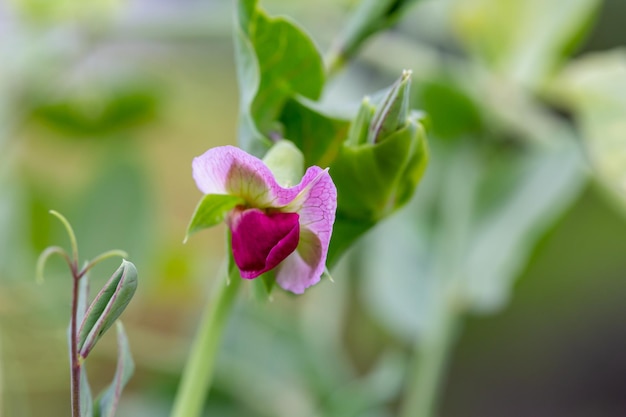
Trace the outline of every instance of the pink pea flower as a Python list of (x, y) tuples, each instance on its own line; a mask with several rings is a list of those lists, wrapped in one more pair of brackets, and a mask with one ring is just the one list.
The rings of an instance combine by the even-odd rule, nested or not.
[(303, 293), (305, 289), (317, 283), (324, 271), (337, 203), (337, 192), (328, 171), (316, 166), (309, 167), (299, 184), (286, 187), (279, 185), (271, 171), (261, 160), (235, 147), (225, 146), (211, 149), (192, 161), (193, 177), (199, 189), (206, 194), (224, 194), (241, 198), (244, 203), (233, 208), (226, 216), (226, 221), (232, 233), (232, 246), (233, 258), (243, 278), (253, 279), (270, 270), (274, 270), (277, 283), (284, 289), (297, 294)]

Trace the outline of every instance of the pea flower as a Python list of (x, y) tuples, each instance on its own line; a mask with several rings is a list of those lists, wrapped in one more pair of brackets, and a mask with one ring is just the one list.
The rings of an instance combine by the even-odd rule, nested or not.
[[(309, 167), (298, 185), (280, 184), (270, 168), (261, 160), (235, 147), (224, 146), (211, 149), (192, 161), (193, 177), (198, 187), (211, 202), (211, 207), (220, 206), (226, 212), (219, 216), (225, 220), (232, 234), (232, 255), (242, 278), (253, 279), (266, 272), (274, 270), (277, 284), (284, 289), (297, 294), (303, 293), (305, 289), (317, 283), (325, 270), (327, 253), (334, 221), (337, 202), (337, 192), (328, 171), (316, 166)], [(193, 217), (200, 216), (202, 201)], [(219, 196), (224, 203), (217, 203)]]

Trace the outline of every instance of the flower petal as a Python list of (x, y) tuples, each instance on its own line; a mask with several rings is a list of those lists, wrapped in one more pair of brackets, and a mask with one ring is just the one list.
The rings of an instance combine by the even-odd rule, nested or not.
[(299, 244), (300, 236), (299, 217), (298, 213), (288, 213), (276, 212), (268, 214), (258, 209), (236, 210), (229, 217), (229, 223), (232, 233), (232, 244), (233, 256), (243, 278), (252, 279), (274, 268), (293, 252)]
[(305, 289), (319, 282), (325, 266), (325, 254), (320, 241), (316, 235), (310, 231), (303, 229), (301, 231), (300, 242), (296, 251), (289, 255), (276, 269), (276, 282), (284, 289), (297, 294), (303, 293)]
[[(206, 194), (228, 194), (244, 198), (251, 207), (262, 208), (272, 207), (277, 208), (285, 207), (294, 201), (304, 191), (323, 177), (324, 170), (315, 166), (309, 168), (299, 184), (285, 189), (277, 183), (270, 169), (265, 165), (263, 161), (233, 146), (223, 146), (210, 149), (201, 156), (194, 158), (192, 165), (193, 177), (199, 189)], [(333, 187), (331, 178), (326, 174), (326, 181), (330, 182)]]
[(299, 194), (288, 207), (297, 211), (300, 216), (300, 240), (297, 250), (282, 262), (277, 270), (276, 281), (284, 289), (300, 294), (308, 287), (318, 282), (325, 269), (327, 256), (337, 204), (337, 191), (328, 172), (317, 167), (312, 167), (307, 170), (302, 181), (297, 187), (302, 188)]
[(275, 195), (270, 191), (280, 188), (268, 167), (259, 159), (233, 146), (223, 146), (210, 149), (201, 156), (194, 158), (192, 165), (193, 177), (199, 189), (206, 194), (228, 194), (240, 197), (246, 200), (248, 204), (254, 207), (271, 207)]

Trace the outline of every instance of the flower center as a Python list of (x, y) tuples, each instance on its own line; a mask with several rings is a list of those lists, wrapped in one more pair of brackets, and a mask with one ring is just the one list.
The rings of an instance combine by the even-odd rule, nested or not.
[(300, 234), (299, 215), (295, 213), (272, 212), (268, 213), (256, 208), (251, 209), (235, 208), (231, 213), (228, 219), (228, 224), (232, 233), (232, 244), (233, 256), (243, 278), (252, 279), (274, 268), (297, 248)]

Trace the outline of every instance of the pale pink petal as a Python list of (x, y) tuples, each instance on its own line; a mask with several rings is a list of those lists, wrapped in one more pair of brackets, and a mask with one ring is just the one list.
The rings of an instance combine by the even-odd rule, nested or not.
[(233, 146), (223, 146), (210, 149), (201, 156), (194, 158), (192, 165), (193, 177), (199, 189), (206, 194), (227, 194), (242, 197), (253, 207), (265, 207), (270, 206), (275, 197), (271, 191), (281, 187), (276, 182), (269, 168), (259, 159)]
[(303, 228), (300, 235), (300, 241), (297, 249), (282, 262), (276, 269), (276, 283), (284, 289), (297, 294), (303, 293), (305, 289), (317, 283), (320, 279), (325, 267), (325, 255), (323, 252), (321, 243), (317, 236), (311, 232)]
[(285, 189), (277, 183), (270, 169), (265, 165), (263, 161), (233, 146), (223, 146), (210, 149), (201, 156), (194, 158), (192, 165), (193, 177), (199, 189), (206, 194), (227, 194), (241, 197), (245, 199), (251, 207), (264, 208), (272, 207), (280, 208), (289, 204), (324, 171), (318, 167), (310, 167), (299, 184)]

